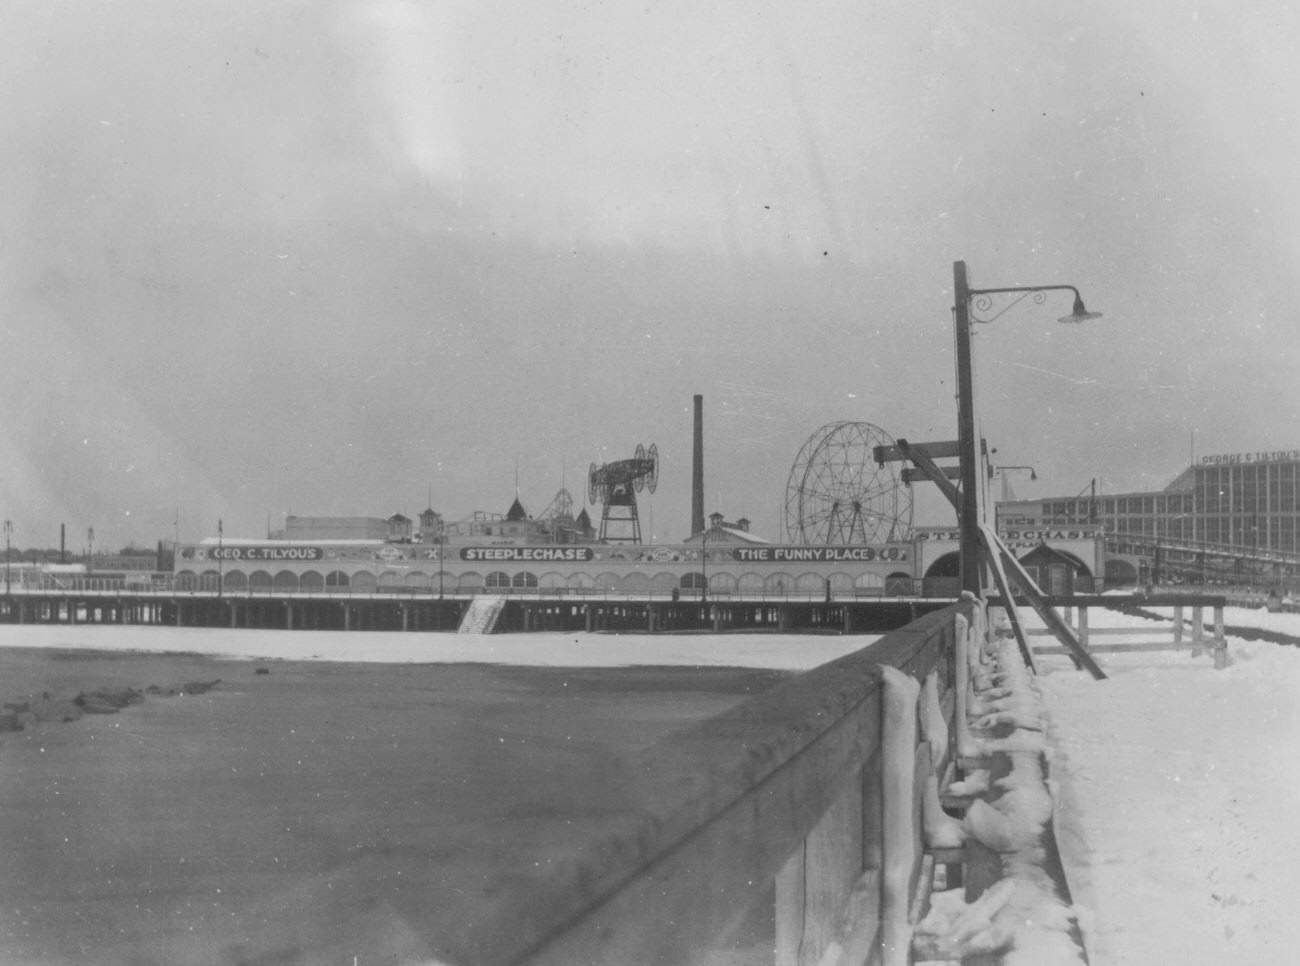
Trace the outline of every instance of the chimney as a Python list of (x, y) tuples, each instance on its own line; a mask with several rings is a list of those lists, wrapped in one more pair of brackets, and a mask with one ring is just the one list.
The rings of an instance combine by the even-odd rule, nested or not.
[(693, 448), (691, 535), (705, 531), (704, 514), (703, 426), (703, 396), (696, 394), (694, 398), (694, 423)]

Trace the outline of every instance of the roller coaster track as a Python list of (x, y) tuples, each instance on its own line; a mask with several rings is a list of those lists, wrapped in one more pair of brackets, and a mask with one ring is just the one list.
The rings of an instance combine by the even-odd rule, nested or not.
[(1267, 549), (1173, 539), (1148, 535), (1115, 533), (1106, 536), (1106, 552), (1148, 558), (1163, 577), (1177, 576), (1201, 583), (1210, 582), (1237, 584), (1249, 584), (1300, 574), (1300, 554)]

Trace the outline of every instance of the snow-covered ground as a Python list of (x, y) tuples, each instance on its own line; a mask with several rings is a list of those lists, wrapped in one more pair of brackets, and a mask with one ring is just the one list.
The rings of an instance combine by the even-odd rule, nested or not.
[[(1300, 962), (1300, 918), (1291, 906), (1292, 875), (1300, 865), (1300, 648), (1229, 638), (1230, 666), (1216, 671), (1208, 654), (1193, 658), (1188, 651), (1098, 656), (1109, 677), (1098, 682), (1057, 656), (1041, 658), (1038, 685), (1048, 709), (1056, 831), (1093, 966), (1198, 966), (1230, 962), (1246, 966)], [(796, 670), (810, 668), (863, 645), (865, 638), (852, 636), (531, 634), (492, 636), (343, 632), (304, 632), (87, 626), (6, 626), (0, 627), (0, 645), (184, 651), (234, 656), (384, 662), (473, 662), (589, 666), (656, 664), (738, 665)], [(1300, 616), (1228, 608), (1226, 624), (1269, 628), (1300, 637)], [(1092, 612), (1092, 627), (1148, 624), (1138, 618)]]
[[(1294, 908), (1292, 874), (1300, 865), (1300, 648), (1228, 637), (1230, 666), (1215, 671), (1211, 657), (1179, 652), (1098, 656), (1109, 677), (1097, 682), (1062, 658), (1041, 659), (1039, 685), (1050, 718), (1051, 772), (1057, 806), (1054, 826), (1093, 965), (1100, 966), (1210, 966), (1229, 962), (1247, 966), (1300, 963), (1300, 919)], [(1300, 638), (1300, 616), (1227, 608), (1226, 625), (1267, 628)], [(1144, 622), (1116, 614), (1089, 614), (1094, 626), (1123, 626)]]
[(798, 671), (809, 669), (861, 648), (868, 639), (860, 636), (743, 634), (707, 635), (621, 635), (605, 633), (539, 633), (486, 635), (442, 633), (343, 631), (306, 631), (107, 625), (0, 625), (0, 647), (12, 646), (198, 653), (220, 657), (390, 663), (477, 663), (572, 667), (612, 667), (636, 665), (736, 666)]

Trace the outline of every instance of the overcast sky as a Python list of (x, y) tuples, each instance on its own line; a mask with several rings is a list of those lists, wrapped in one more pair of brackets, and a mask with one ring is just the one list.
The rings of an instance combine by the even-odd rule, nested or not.
[[(286, 515), (415, 515), (429, 503), (449, 518), (507, 509), (516, 492), (534, 515), (566, 484), (582, 506), (589, 463), (631, 457), (638, 443), (659, 444), (660, 488), (641, 510), (648, 537), (673, 542), (689, 533), (692, 394), (705, 396), (707, 507), (781, 538), (787, 476), (803, 442), (827, 422), (861, 420), (911, 440), (955, 439), (951, 265), (965, 259), (973, 287), (1074, 283), (1102, 321), (1063, 327), (1069, 296), (1015, 307), (974, 339), (982, 429), (1004, 464), (1033, 464), (1041, 481), (1014, 478), (1025, 496), (1163, 487), (1196, 455), (1300, 447), (1296, 292), (1300, 278), (1300, 14), (1290, 2), (1103, 1), (1090, 4), (707, 0), (631, 3), (170, 0), (19, 2), (10, 2), (0, 43), (0, 283), (3, 329), (0, 507), (19, 545), (57, 545), (60, 522), (77, 550), (93, 526), (98, 548), (214, 534), (261, 536)], [(932, 494), (919, 501), (932, 523), (946, 520)]]

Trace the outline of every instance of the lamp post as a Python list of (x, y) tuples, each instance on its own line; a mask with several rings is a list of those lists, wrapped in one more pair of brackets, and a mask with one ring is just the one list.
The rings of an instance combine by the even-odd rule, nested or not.
[(219, 517), (218, 524), (218, 582), (217, 595), (219, 599), (223, 596), (224, 578), (224, 559), (223, 536), (223, 521)]
[(707, 575), (707, 540), (709, 529), (706, 527), (701, 533), (701, 563), (702, 591), (701, 596), (702, 604), (707, 605), (708, 580)]
[[(1074, 294), (1073, 313), (1058, 320), (1064, 323), (1076, 323), (1101, 316), (1087, 311), (1077, 289), (1069, 285), (1061, 285), (974, 289), (969, 286), (965, 261), (956, 261), (954, 265), (954, 322), (956, 333), (956, 355), (958, 390), (958, 437), (960, 460), (960, 562), (961, 588), (979, 596), (983, 587), (983, 569), (979, 554), (979, 531), (982, 515), (977, 466), (977, 448), (971, 342), (971, 325), (990, 323), (1031, 295), (1035, 304), (1042, 304), (1050, 291), (1068, 291)], [(994, 307), (993, 295), (1016, 296), (994, 314), (982, 317)]]
[(11, 593), (11, 581), (10, 560), (12, 525), (11, 520), (5, 519), (3, 523), (5, 538), (5, 591), (7, 598)]
[[(1000, 474), (1004, 474), (1011, 471), (1019, 471), (1028, 470), (1030, 474), (1030, 480), (1035, 481), (1038, 479), (1035, 468), (1028, 465), (1013, 465), (1011, 466), (1004, 466), (990, 467), (989, 474), (991, 478), (994, 473)], [(1005, 475), (1001, 479), (1001, 498), (1002, 502), (1009, 502), (1010, 495)]]

